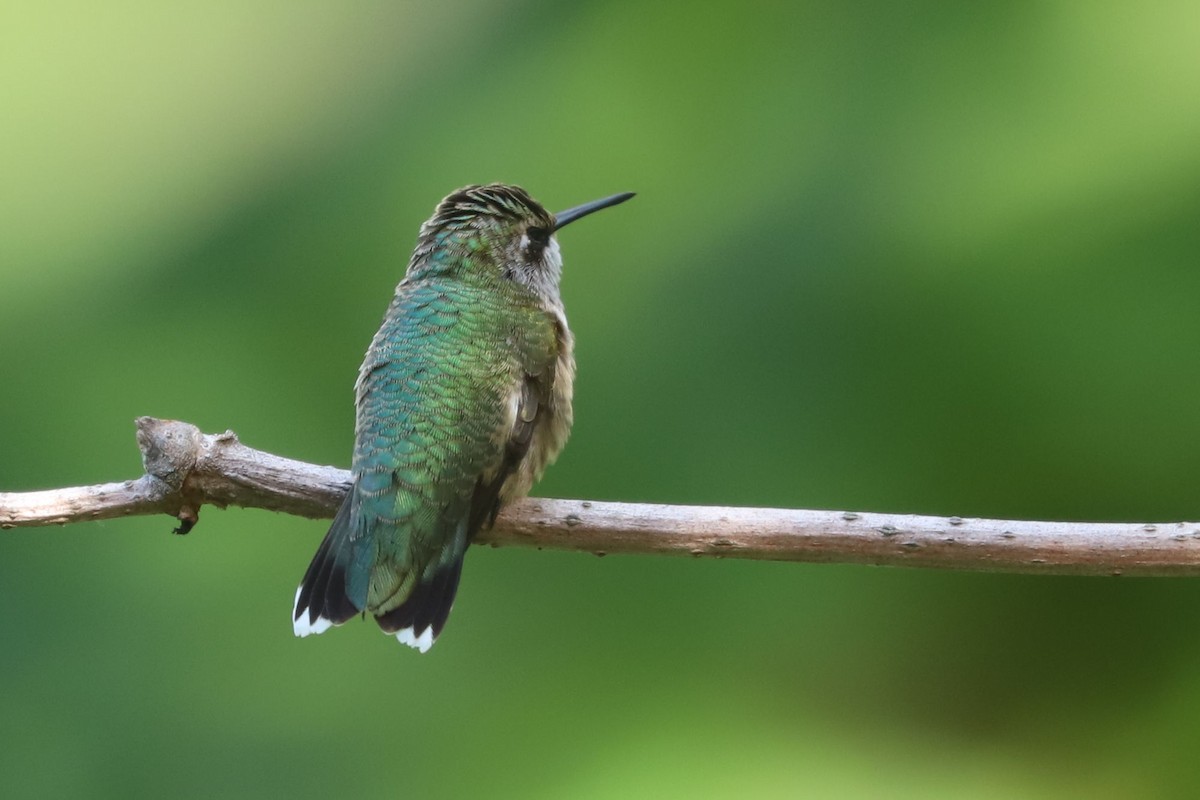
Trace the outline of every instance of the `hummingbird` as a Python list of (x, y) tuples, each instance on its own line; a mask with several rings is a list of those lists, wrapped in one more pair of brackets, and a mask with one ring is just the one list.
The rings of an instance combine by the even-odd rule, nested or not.
[(321, 633), (360, 614), (371, 614), (384, 632), (425, 653), (443, 629), (454, 601), (468, 544), (485, 525), (490, 526), (503, 506), (523, 497), (563, 448), (572, 425), (573, 341), (559, 291), (562, 262), (556, 233), (571, 222), (632, 198), (626, 192), (550, 214), (521, 187), (496, 183), (463, 187), (444, 198), (421, 229), (407, 268), (361, 366), (355, 386), (356, 425), (350, 489), (297, 589), (292, 616), (296, 636)]

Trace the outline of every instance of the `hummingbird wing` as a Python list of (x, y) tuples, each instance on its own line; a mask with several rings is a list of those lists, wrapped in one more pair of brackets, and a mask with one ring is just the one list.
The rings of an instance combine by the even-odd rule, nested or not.
[(456, 591), (465, 549), (482, 525), (495, 518), (505, 484), (526, 456), (553, 382), (556, 334), (555, 322), (533, 303), (516, 303), (488, 288), (457, 281), (403, 282), (362, 366), (356, 390), (358, 414), (353, 472), (354, 485), (299, 588), (294, 613), (296, 634), (318, 633), (365, 610), (375, 615), (382, 629), (424, 652), (445, 624)]
[(453, 526), (453, 537), (439, 548), (418, 537), (410, 540), (403, 560), (382, 561), (376, 565), (372, 588), (395, 586), (397, 596), (407, 588), (409, 593), (396, 606), (382, 598), (372, 610), (382, 631), (396, 635), (398, 640), (422, 651), (428, 650), (444, 626), (452, 607), (467, 546), (482, 527), (493, 522), (500, 507), (502, 489), (528, 451), (532, 438), (540, 389), (535, 379), (526, 376), (513, 392), (510, 402), (511, 418), (507, 414), (499, 429), (507, 438), (499, 452), (488, 448), (492, 456), (486, 469), (477, 476), (467, 498), (458, 497), (445, 521)]

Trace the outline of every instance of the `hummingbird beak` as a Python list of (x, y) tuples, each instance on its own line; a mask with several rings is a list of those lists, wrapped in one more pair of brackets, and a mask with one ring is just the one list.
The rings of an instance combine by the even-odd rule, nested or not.
[(555, 221), (554, 232), (572, 222), (599, 210), (620, 204), (636, 195), (632, 192), (626, 192), (586, 203), (555, 214)]

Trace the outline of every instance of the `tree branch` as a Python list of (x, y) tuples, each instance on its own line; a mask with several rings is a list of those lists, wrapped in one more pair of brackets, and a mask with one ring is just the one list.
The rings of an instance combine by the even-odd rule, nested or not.
[[(653, 554), (786, 561), (896, 565), (1022, 573), (1163, 576), (1200, 575), (1200, 523), (1141, 524), (1010, 521), (852, 512), (634, 504), (570, 500), (526, 499), (503, 512), (493, 529), (480, 533), (479, 544), (561, 549), (606, 554)], [(188, 423), (142, 417), (137, 420), (137, 436), (146, 475), (126, 482), (26, 493), (0, 493), (0, 528), (44, 526), (162, 512), (179, 519), (178, 533), (186, 533), (195, 525), (201, 504), (260, 508), (313, 518), (331, 518), (349, 486), (349, 472), (284, 458), (245, 447), (232, 432), (207, 436)]]

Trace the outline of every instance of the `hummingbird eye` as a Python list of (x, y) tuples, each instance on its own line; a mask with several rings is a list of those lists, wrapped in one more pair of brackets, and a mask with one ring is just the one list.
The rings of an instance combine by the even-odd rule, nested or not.
[(544, 247), (549, 241), (550, 235), (550, 231), (546, 228), (538, 226), (531, 226), (526, 229), (526, 234), (531, 244), (537, 247)]

